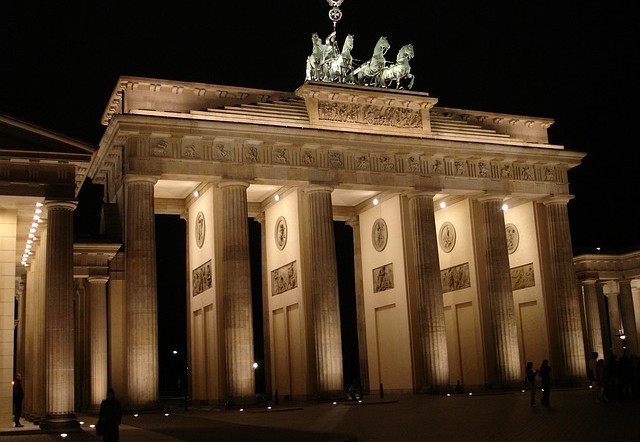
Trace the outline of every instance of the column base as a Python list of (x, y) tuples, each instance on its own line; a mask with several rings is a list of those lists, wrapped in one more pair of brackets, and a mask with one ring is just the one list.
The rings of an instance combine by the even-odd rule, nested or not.
[(79, 423), (76, 418), (77, 417), (73, 414), (69, 415), (59, 416), (48, 416), (41, 420), (39, 424), (41, 429), (45, 432), (56, 432), (54, 433), (63, 432), (81, 432), (82, 430)]

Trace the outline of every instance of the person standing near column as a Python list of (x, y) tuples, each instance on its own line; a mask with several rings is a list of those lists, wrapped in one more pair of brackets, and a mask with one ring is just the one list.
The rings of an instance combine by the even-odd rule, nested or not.
[(543, 361), (538, 373), (538, 374), (542, 380), (542, 388), (543, 392), (542, 397), (542, 405), (548, 407), (550, 406), (550, 400), (551, 378), (551, 368), (549, 365), (548, 360), (543, 360)]
[(15, 427), (21, 427), (25, 426), (21, 424), (20, 421), (22, 410), (22, 404), (24, 397), (24, 390), (23, 390), (21, 374), (17, 372), (14, 377), (13, 386), (13, 395), (14, 417)]
[(97, 425), (97, 431), (102, 437), (104, 442), (115, 442), (119, 441), (119, 426), (121, 422), (122, 415), (122, 411), (120, 403), (115, 397), (115, 393), (113, 388), (109, 388), (107, 391), (107, 398), (101, 402), (99, 414), (99, 430)]

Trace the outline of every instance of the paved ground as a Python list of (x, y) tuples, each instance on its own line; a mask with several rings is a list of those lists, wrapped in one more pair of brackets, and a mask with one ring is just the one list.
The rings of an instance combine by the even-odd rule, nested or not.
[[(529, 406), (528, 393), (458, 395), (450, 397), (425, 395), (377, 398), (365, 396), (362, 404), (350, 402), (325, 403), (282, 404), (269, 410), (265, 408), (253, 408), (244, 410), (198, 409), (191, 406), (187, 412), (176, 408), (167, 416), (161, 413), (144, 414), (137, 417), (125, 415), (121, 429), (121, 442), (157, 441), (162, 442), (189, 441), (243, 442), (247, 441), (310, 442), (359, 442), (400, 441), (404, 442), (443, 441), (546, 441), (577, 441), (581, 442), (598, 441), (640, 441), (640, 400), (612, 403), (595, 402), (588, 390), (560, 390), (552, 392), (550, 408)], [(60, 435), (34, 434), (39, 429), (26, 423), (25, 428), (0, 431), (0, 442), (9, 441), (27, 442), (61, 440)], [(95, 417), (79, 415), (79, 420), (83, 421), (82, 431), (69, 434), (66, 441), (97, 441), (94, 430), (88, 426), (96, 421)]]

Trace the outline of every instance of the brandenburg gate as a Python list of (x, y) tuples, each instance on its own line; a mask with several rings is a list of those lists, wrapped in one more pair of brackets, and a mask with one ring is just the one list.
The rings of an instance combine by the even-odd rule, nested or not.
[(157, 303), (154, 214), (178, 214), (187, 221), (188, 327), (191, 398), (197, 402), (247, 401), (255, 395), (248, 218), (258, 219), (262, 227), (262, 296), (268, 393), (291, 398), (331, 397), (344, 391), (334, 221), (344, 221), (352, 228), (356, 285), (357, 327), (361, 381), (365, 390), (381, 387), (390, 392), (438, 392), (459, 381), (468, 386), (508, 387), (521, 381), (525, 361), (551, 360), (558, 382), (583, 380), (586, 366), (578, 290), (573, 266), (567, 207), (570, 198), (566, 171), (580, 163), (583, 155), (548, 143), (549, 119), (440, 107), (428, 93), (308, 80), (293, 93), (123, 76), (118, 81), (102, 119), (107, 128), (87, 174), (105, 187), (105, 204), (119, 208), (124, 237), (121, 262), (109, 285), (109, 311), (123, 318), (111, 324), (110, 368), (113, 382), (131, 407), (146, 407), (158, 402)]

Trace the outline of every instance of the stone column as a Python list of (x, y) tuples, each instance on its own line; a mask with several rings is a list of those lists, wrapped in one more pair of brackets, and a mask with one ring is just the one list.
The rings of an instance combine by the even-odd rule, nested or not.
[(79, 426), (74, 413), (74, 332), (73, 303), (74, 291), (73, 268), (73, 212), (76, 206), (76, 202), (60, 201), (46, 201), (45, 206), (48, 212), (45, 294), (45, 334), (46, 386), (46, 415), (41, 427), (48, 430), (68, 428), (75, 428)]
[(101, 401), (105, 398), (108, 385), (107, 332), (107, 288), (108, 276), (90, 276), (88, 279), (90, 285), (89, 306), (89, 328), (90, 356), (90, 376), (89, 409), (98, 411)]
[(638, 345), (638, 336), (636, 324), (636, 316), (634, 309), (631, 285), (631, 280), (626, 279), (619, 282), (620, 293), (619, 296), (622, 324), (625, 335), (626, 353), (629, 355), (638, 355), (640, 349)]
[(328, 187), (312, 186), (305, 189), (309, 238), (310, 272), (311, 270), (309, 292), (313, 315), (313, 327), (315, 343), (315, 351), (317, 372), (316, 376), (318, 393), (322, 396), (331, 396), (343, 392), (343, 378), (342, 355), (336, 256), (331, 197), (332, 189)]
[(128, 365), (127, 390), (128, 406), (135, 409), (156, 408), (159, 400), (158, 383), (157, 291), (154, 198), (154, 185), (157, 181), (156, 177), (129, 175), (125, 177), (125, 196), (126, 200), (125, 215), (125, 244), (126, 262), (125, 266), (127, 347)]
[(412, 236), (414, 240), (413, 259), (415, 271), (417, 304), (419, 312), (422, 347), (426, 385), (427, 390), (436, 391), (446, 388), (449, 384), (449, 370), (441, 276), (437, 246), (437, 236), (434, 213), (433, 200), (434, 194), (425, 192), (408, 194)]
[(358, 341), (360, 384), (363, 394), (369, 394), (370, 390), (367, 343), (366, 338), (366, 321), (364, 299), (361, 246), (359, 217), (352, 217), (345, 223), (353, 229), (354, 265), (354, 277), (355, 283), (357, 334)]
[(622, 343), (619, 336), (623, 334), (623, 330), (619, 305), (619, 294), (616, 292), (608, 292), (606, 295), (608, 310), (609, 330), (611, 341), (611, 351), (619, 358), (622, 354)]
[(558, 366), (554, 370), (559, 380), (564, 380), (568, 382), (584, 380), (586, 371), (584, 350), (577, 284), (573, 260), (567, 205), (569, 196), (551, 198), (544, 202), (547, 210), (547, 227), (549, 238), (549, 253), (550, 261), (549, 266), (551, 273), (549, 281), (555, 301), (557, 320), (557, 338), (559, 346), (559, 360), (554, 363)]
[[(31, 262), (30, 266), (26, 270), (26, 282), (24, 298), (25, 306), (24, 320), (25, 324), (24, 328), (25, 332), (24, 357), (25, 364), (21, 371), (23, 380), (23, 385), (29, 384), (32, 390), (31, 382), (34, 360), (35, 351), (34, 347), (35, 309), (35, 290), (37, 274), (37, 255)], [(25, 390), (25, 395), (23, 403), (23, 413), (27, 418), (31, 420), (33, 413), (33, 392), (29, 390)]]
[(31, 346), (28, 355), (28, 364), (25, 368), (28, 375), (24, 380), (26, 398), (30, 398), (29, 418), (36, 426), (42, 422), (46, 414), (46, 381), (45, 377), (46, 369), (44, 330), (45, 326), (45, 289), (47, 248), (48, 238), (46, 221), (42, 221), (38, 225), (40, 244), (35, 256), (35, 260), (32, 262), (31, 279), (27, 281), (27, 287), (29, 291), (29, 297), (27, 301), (28, 316), (27, 325), (29, 332), (28, 342)]
[(605, 358), (602, 336), (602, 330), (599, 305), (598, 300), (598, 294), (596, 285), (596, 281), (583, 281), (584, 293), (584, 299), (586, 322), (586, 327), (588, 335), (588, 351), (593, 352), (593, 351), (598, 352), (599, 357)]
[(265, 379), (265, 391), (267, 395), (273, 394), (272, 386), (271, 345), (270, 308), (269, 299), (270, 297), (268, 288), (269, 280), (269, 273), (267, 265), (267, 253), (265, 217), (264, 211), (258, 216), (253, 218), (260, 223), (261, 229), (261, 283), (262, 305), (263, 332), (264, 360), (262, 360)]
[(254, 361), (253, 342), (252, 306), (248, 218), (246, 191), (249, 183), (234, 181), (223, 181), (219, 186), (221, 193), (221, 238), (222, 246), (221, 261), (222, 300), (226, 363), (226, 386), (228, 398), (246, 401), (255, 396), (254, 370), (252, 366)]
[(479, 200), (482, 208), (482, 217), (485, 257), (485, 264), (484, 273), (487, 279), (487, 285), (490, 313), (494, 338), (493, 344), (496, 357), (496, 382), (501, 385), (509, 385), (522, 381), (520, 357), (517, 335), (517, 330), (509, 262), (505, 228), (504, 214), (502, 209), (503, 197), (489, 196)]

